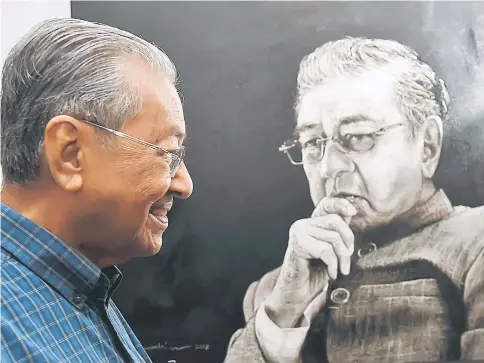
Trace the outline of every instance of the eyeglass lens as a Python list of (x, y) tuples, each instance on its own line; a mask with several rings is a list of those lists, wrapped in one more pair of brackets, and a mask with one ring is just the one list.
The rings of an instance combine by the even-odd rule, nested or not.
[[(317, 136), (308, 140), (303, 143), (296, 141), (293, 147), (287, 150), (292, 161), (298, 163), (302, 162), (303, 157), (310, 162), (317, 162), (323, 157), (327, 144), (331, 139), (325, 139), (321, 136)], [(370, 134), (355, 134), (339, 135), (334, 141), (338, 143), (344, 152), (363, 152), (372, 148), (375, 142), (376, 134), (372, 133)]]

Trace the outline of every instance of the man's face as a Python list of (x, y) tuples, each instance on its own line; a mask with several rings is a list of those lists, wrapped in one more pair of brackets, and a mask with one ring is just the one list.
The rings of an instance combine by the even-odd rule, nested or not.
[(377, 137), (374, 147), (367, 151), (356, 153), (345, 153), (339, 145), (332, 141), (328, 142), (323, 157), (319, 162), (313, 163), (304, 160), (304, 169), (309, 182), (312, 200), (316, 204), (324, 197), (340, 197), (357, 196), (353, 202), (359, 213), (352, 219), (351, 226), (358, 230), (368, 230), (390, 222), (418, 202), (422, 186), (421, 158), (422, 150), (417, 141), (413, 141), (409, 135), (410, 125), (398, 108), (395, 101), (395, 76), (388, 68), (364, 73), (360, 76), (348, 77), (335, 79), (313, 89), (302, 99), (297, 120), (297, 128), (301, 130), (300, 138), (303, 142), (316, 135), (331, 137), (335, 135), (362, 134), (376, 131), (382, 128), (400, 123), (404, 125), (394, 127)]
[[(173, 178), (170, 177), (166, 155), (141, 144), (108, 133), (107, 136), (114, 137), (116, 144), (113, 149), (105, 150), (96, 146), (86, 157), (86, 163), (89, 167), (84, 176), (84, 197), (88, 199), (89, 224), (92, 231), (89, 237), (93, 245), (88, 247), (100, 249), (98, 254), (121, 260), (137, 256), (151, 256), (160, 250), (162, 243), (162, 234), (168, 225), (166, 215), (172, 204), (174, 197), (189, 198), (193, 188), (192, 181), (183, 162)], [(185, 125), (181, 101), (174, 86), (161, 74), (156, 75), (152, 74), (142, 87), (144, 106), (142, 114), (128, 121), (120, 131), (124, 133), (168, 150), (174, 150), (182, 146), (185, 136)]]

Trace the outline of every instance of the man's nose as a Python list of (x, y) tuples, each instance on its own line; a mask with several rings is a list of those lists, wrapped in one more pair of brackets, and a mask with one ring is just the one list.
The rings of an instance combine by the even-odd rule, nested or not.
[(186, 167), (185, 163), (182, 163), (177, 171), (173, 177), (171, 181), (170, 190), (174, 195), (175, 197), (183, 199), (187, 199), (192, 194), (193, 190), (193, 183), (190, 175)]
[(326, 146), (323, 156), (319, 163), (320, 176), (324, 179), (330, 179), (335, 177), (342, 172), (352, 172), (354, 169), (354, 164), (351, 158), (342, 150), (340, 146), (335, 143), (330, 141)]

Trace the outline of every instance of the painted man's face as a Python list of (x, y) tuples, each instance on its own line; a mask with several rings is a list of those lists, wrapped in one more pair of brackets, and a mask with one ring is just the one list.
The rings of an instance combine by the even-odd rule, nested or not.
[(390, 69), (384, 68), (366, 72), (359, 76), (337, 78), (313, 89), (304, 96), (300, 105), (297, 121), (297, 128), (300, 132), (300, 142), (312, 146), (311, 140), (316, 136), (331, 137), (338, 135), (350, 142), (360, 143), (365, 140), (363, 135), (390, 126), (395, 125), (375, 138), (375, 145), (367, 151), (349, 153), (339, 144), (333, 141), (327, 142), (321, 160), (314, 162), (303, 156), (304, 168), (309, 184), (312, 199), (315, 205), (324, 197), (340, 197), (357, 196), (350, 198), (359, 213), (352, 219), (351, 226), (358, 230), (368, 230), (388, 223), (415, 205), (419, 200), (423, 179), (421, 169), (421, 147), (409, 137), (410, 125), (397, 106), (395, 98), (395, 76)]

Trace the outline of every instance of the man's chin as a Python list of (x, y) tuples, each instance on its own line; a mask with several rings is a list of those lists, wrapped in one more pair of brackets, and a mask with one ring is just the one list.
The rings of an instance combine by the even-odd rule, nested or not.
[(356, 216), (351, 220), (350, 227), (353, 232), (360, 233), (365, 233), (373, 231), (382, 227), (386, 225), (392, 221), (388, 218), (384, 218), (380, 215), (376, 214), (371, 214), (369, 215), (364, 215)]
[(357, 232), (359, 233), (364, 232), (367, 227), (367, 225), (363, 219), (360, 219), (353, 217), (349, 225), (351, 229), (353, 232)]
[(163, 232), (154, 233), (148, 228), (144, 228), (144, 231), (136, 238), (134, 242), (136, 243), (137, 247), (137, 257), (150, 257), (155, 255), (161, 250), (162, 244), (162, 240)]
[(139, 247), (140, 252), (138, 255), (141, 257), (149, 257), (157, 254), (160, 250), (162, 246), (162, 239), (165, 228), (161, 228), (158, 222), (149, 217), (148, 217), (142, 230), (137, 239), (137, 243)]
[(368, 231), (374, 228), (374, 222), (370, 216), (365, 215), (361, 214), (357, 215), (352, 218), (350, 223), (349, 225), (352, 231), (358, 233), (363, 233)]
[(143, 244), (138, 253), (138, 257), (151, 257), (155, 255), (160, 251), (162, 246), (162, 242), (161, 237), (159, 237), (159, 241), (155, 242), (151, 241), (148, 243)]

